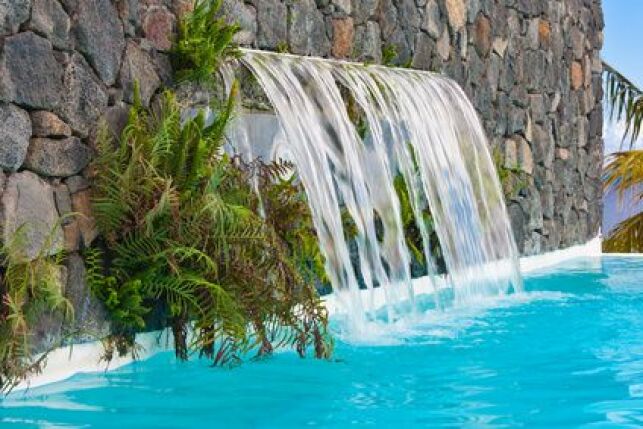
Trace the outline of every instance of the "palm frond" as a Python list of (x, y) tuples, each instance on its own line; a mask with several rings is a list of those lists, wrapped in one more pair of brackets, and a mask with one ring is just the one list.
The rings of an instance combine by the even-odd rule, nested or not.
[(609, 107), (611, 118), (619, 121), (624, 120), (626, 125), (626, 129), (623, 137), (623, 141), (630, 139), (630, 149), (639, 137), (643, 120), (643, 91), (632, 82), (614, 68), (603, 61), (603, 67), (605, 79), (606, 93), (606, 99)]
[[(643, 183), (643, 150), (633, 150), (629, 151), (615, 153), (609, 156), (607, 165), (604, 170), (603, 182), (606, 188), (615, 190), (621, 199), (628, 190), (633, 189), (643, 192), (640, 187)], [(643, 193), (639, 193), (638, 199), (643, 198)]]
[(610, 233), (609, 237), (603, 241), (603, 250), (608, 253), (643, 253), (643, 213), (640, 213), (619, 224), (614, 231)]

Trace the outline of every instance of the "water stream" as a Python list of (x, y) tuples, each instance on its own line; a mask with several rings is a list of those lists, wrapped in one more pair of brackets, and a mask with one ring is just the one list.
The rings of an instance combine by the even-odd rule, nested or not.
[[(349, 318), (350, 329), (358, 336), (368, 320), (376, 317), (372, 295), (359, 290), (381, 287), (386, 297), (385, 318), (389, 322), (412, 316), (414, 299), (410, 267), (411, 258), (405, 239), (399, 201), (394, 185), (395, 176), (401, 173), (407, 186), (415, 219), (421, 219), (426, 205), (430, 209), (448, 273), (448, 283), (453, 292), (449, 301), (437, 305), (464, 305), (484, 296), (497, 296), (521, 289), (518, 256), (499, 181), (489, 152), (487, 140), (475, 110), (460, 87), (452, 80), (433, 73), (247, 50), (241, 61), (255, 76), (275, 110), (287, 148), (307, 193), (321, 247), (326, 259), (326, 267), (336, 295)], [(426, 222), (418, 221), (430, 278), (436, 274)], [(342, 210), (347, 210), (357, 231), (352, 252), (350, 243), (345, 237)], [(357, 127), (347, 109), (347, 93), (362, 113), (365, 132)]]

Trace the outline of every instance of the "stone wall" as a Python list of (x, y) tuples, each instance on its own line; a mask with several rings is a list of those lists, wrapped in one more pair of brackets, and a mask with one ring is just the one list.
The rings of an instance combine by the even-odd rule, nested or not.
[(603, 37), (603, 20), (600, 0), (274, 0), (224, 0), (225, 15), (231, 20), (239, 22), (242, 28), (237, 40), (242, 44), (254, 48), (378, 63), (382, 62), (445, 73), (460, 83), (475, 105), (484, 123), (491, 146), (502, 155), (505, 166), (511, 170), (521, 170), (508, 199), (508, 207), (519, 248), (526, 254), (533, 254), (581, 243), (596, 236), (600, 227), (602, 191), (599, 177), (602, 164), (602, 91), (600, 51)]
[[(505, 166), (521, 171), (526, 183), (507, 201), (517, 239), (524, 253), (536, 253), (583, 242), (597, 234), (601, 214), (602, 114), (601, 64), (599, 54), (602, 41), (602, 11), (598, 0), (224, 0), (224, 16), (241, 24), (238, 40), (241, 45), (270, 50), (286, 50), (296, 54), (336, 57), (368, 62), (391, 62), (399, 65), (443, 72), (460, 82), (477, 107), (493, 147), (501, 151)], [(91, 173), (88, 168), (97, 124), (103, 118), (116, 133), (125, 121), (135, 82), (139, 80), (143, 102), (147, 104), (162, 85), (172, 83), (168, 53), (176, 27), (177, 16), (190, 8), (191, 0), (14, 0), (0, 4), (0, 213), (5, 238), (11, 235), (22, 222), (30, 224), (28, 254), (35, 255), (58, 220), (70, 212), (83, 213), (83, 217), (63, 218), (64, 229), (54, 238), (55, 248), (69, 252), (68, 291), (85, 290), (71, 283), (82, 280), (83, 263), (78, 263), (77, 253), (97, 238), (89, 207)]]
[[(54, 235), (51, 253), (67, 250), (66, 267), (62, 274), (66, 280), (66, 293), (75, 308), (75, 325), (72, 329), (82, 331), (84, 336), (103, 336), (109, 329), (100, 305), (93, 300), (84, 280), (85, 267), (79, 252), (93, 242), (97, 235), (90, 209), (91, 175), (88, 166), (93, 154), (93, 141), (99, 121), (105, 120), (112, 132), (120, 132), (126, 121), (135, 81), (139, 81), (142, 100), (147, 105), (163, 83), (170, 83), (171, 69), (167, 51), (171, 46), (177, 15), (189, 9), (190, 0), (13, 0), (0, 2), (0, 168), (0, 210), (2, 230), (6, 241), (23, 224), (27, 225), (25, 245), (26, 255), (36, 256), (59, 221), (64, 226)], [(34, 328), (41, 349), (61, 338), (62, 321), (59, 315), (48, 315)], [(81, 214), (75, 217), (64, 216), (72, 212)]]

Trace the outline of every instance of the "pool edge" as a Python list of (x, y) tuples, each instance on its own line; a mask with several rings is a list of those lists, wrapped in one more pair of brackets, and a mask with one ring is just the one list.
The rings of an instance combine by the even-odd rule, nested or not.
[[(59, 348), (49, 353), (42, 372), (19, 384), (13, 391), (17, 392), (65, 380), (79, 373), (97, 372), (117, 369), (134, 361), (130, 356), (124, 357), (116, 357), (108, 364), (103, 359), (104, 350), (101, 341), (91, 343), (81, 344)], [(520, 260), (521, 271), (526, 274), (558, 265), (564, 262), (578, 258), (602, 256), (600, 236), (584, 244), (539, 255), (524, 257)], [(171, 333), (167, 330), (136, 335), (136, 341), (143, 349), (136, 359), (144, 360), (160, 352), (171, 350)], [(434, 292), (432, 282), (418, 279), (414, 283), (414, 291), (418, 295)], [(330, 314), (335, 311), (336, 307), (332, 295), (325, 298)], [(438, 288), (442, 287), (444, 279), (437, 279), (436, 284)], [(643, 254), (627, 256), (634, 257), (643, 257)]]

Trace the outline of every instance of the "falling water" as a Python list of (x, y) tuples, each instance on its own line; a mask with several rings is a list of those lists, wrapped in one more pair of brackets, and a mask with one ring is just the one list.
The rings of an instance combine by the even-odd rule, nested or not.
[[(401, 172), (406, 182), (416, 220), (422, 219), (422, 212), (428, 203), (440, 243), (455, 304), (464, 305), (483, 296), (496, 296), (521, 288), (516, 249), (498, 178), (490, 156), (484, 132), (474, 108), (455, 81), (432, 73), (245, 50), (243, 61), (257, 79), (275, 109), (286, 142), (308, 196), (319, 240), (333, 287), (351, 321), (352, 329), (359, 331), (375, 310), (371, 294), (362, 293), (344, 230), (342, 209), (348, 210), (358, 232), (355, 239), (359, 272), (365, 289), (381, 287), (386, 297), (387, 320), (395, 321), (409, 309), (400, 305), (414, 300), (410, 268), (411, 258), (405, 242), (399, 202), (394, 186), (394, 177)], [(368, 133), (363, 139), (349, 116), (343, 95), (347, 90), (364, 113)], [(429, 245), (429, 234), (423, 221), (418, 222), (431, 279), (436, 272)]]

